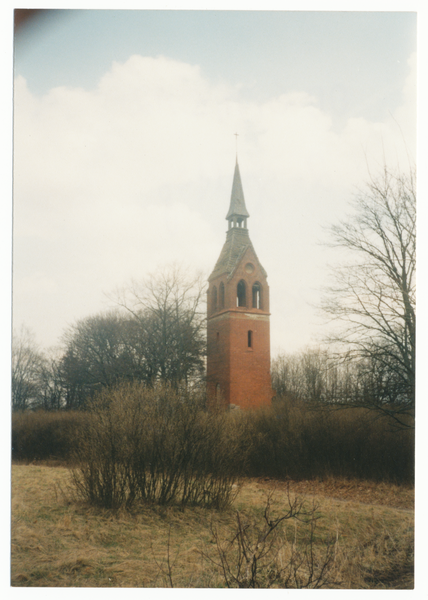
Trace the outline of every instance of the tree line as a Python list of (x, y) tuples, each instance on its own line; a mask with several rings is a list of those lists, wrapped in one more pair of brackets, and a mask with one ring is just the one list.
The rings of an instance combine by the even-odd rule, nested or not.
[[(415, 405), (416, 319), (415, 281), (416, 275), (416, 179), (413, 169), (406, 174), (393, 172), (386, 167), (380, 177), (371, 179), (354, 198), (353, 215), (330, 228), (330, 244), (340, 249), (342, 263), (332, 267), (332, 284), (325, 288), (321, 308), (330, 321), (330, 334), (323, 348), (309, 350), (293, 355), (280, 354), (272, 363), (272, 381), (278, 400), (285, 397), (334, 408), (355, 406), (364, 407), (388, 415), (399, 426), (413, 426)], [(135, 282), (114, 294), (116, 309), (79, 320), (64, 333), (62, 351), (54, 356), (41, 351), (26, 330), (14, 336), (12, 355), (12, 409), (17, 410), (40, 407), (48, 410), (82, 408), (96, 393), (125, 381), (138, 381), (150, 386), (163, 381), (176, 388), (203, 381), (205, 369), (205, 284), (201, 276), (190, 277), (176, 267), (153, 275), (139, 284)]]
[(174, 267), (151, 276), (139, 284), (133, 283), (125, 289), (116, 292), (114, 298), (118, 308), (79, 320), (64, 333), (62, 350), (50, 354), (41, 352), (28, 331), (24, 330), (14, 337), (12, 352), (12, 409), (17, 410), (40, 408), (49, 410), (82, 408), (96, 393), (125, 381), (138, 381), (152, 387), (155, 383), (164, 382), (176, 387), (184, 383), (188, 385), (200, 381), (204, 373), (205, 338), (204, 282), (200, 275), (190, 277), (178, 268)]

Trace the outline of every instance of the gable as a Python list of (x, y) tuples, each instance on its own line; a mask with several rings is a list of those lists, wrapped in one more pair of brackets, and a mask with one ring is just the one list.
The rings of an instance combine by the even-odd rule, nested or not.
[(226, 275), (228, 280), (232, 278), (237, 268), (241, 263), (247, 251), (251, 251), (264, 276), (268, 277), (258, 259), (251, 241), (249, 237), (247, 229), (233, 228), (228, 231), (226, 240), (216, 264), (208, 280), (210, 281), (222, 275)]
[(267, 274), (260, 262), (254, 249), (250, 241), (250, 245), (245, 248), (236, 262), (233, 268), (228, 275), (227, 279), (230, 281), (234, 277), (238, 270), (241, 271), (243, 270), (246, 271), (245, 266), (248, 262), (254, 265), (255, 269), (254, 273), (250, 273), (246, 272), (246, 275), (250, 275), (253, 277), (257, 275), (258, 270), (265, 280), (267, 278)]

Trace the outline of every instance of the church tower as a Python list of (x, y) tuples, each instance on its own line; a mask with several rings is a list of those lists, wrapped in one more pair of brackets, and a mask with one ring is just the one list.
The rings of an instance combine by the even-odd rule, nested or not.
[(208, 299), (207, 340), (207, 387), (208, 405), (212, 408), (220, 406), (227, 408), (234, 406), (247, 409), (270, 404), (274, 393), (271, 387), (270, 366), (270, 350), (269, 291), (266, 272), (260, 263), (250, 239), (247, 227), (248, 212), (246, 208), (238, 163), (236, 160), (229, 211), (226, 217), (228, 224), (226, 240), (214, 269), (209, 278)]

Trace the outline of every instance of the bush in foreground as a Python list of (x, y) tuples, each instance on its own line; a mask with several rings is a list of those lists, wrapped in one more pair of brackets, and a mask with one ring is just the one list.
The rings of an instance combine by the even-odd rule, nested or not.
[[(333, 539), (321, 540), (316, 533), (317, 521), (321, 516), (318, 512), (318, 506), (314, 504), (308, 508), (302, 500), (287, 493), (287, 501), (279, 516), (273, 517), (271, 510), (272, 492), (267, 497), (262, 519), (248, 518), (237, 511), (234, 531), (230, 538), (222, 541), (217, 527), (212, 526), (211, 530), (216, 549), (216, 557), (212, 558), (206, 553), (202, 554), (217, 567), (223, 575), (227, 588), (274, 588), (315, 589), (325, 587), (329, 584), (329, 573), (332, 568), (336, 545)], [(298, 546), (296, 529), (292, 538), (282, 526), (288, 521), (302, 523), (305, 530), (303, 539)]]
[(77, 447), (74, 456), (77, 466), (72, 469), (73, 483), (79, 496), (92, 504), (107, 508), (130, 507), (137, 501), (165, 504), (195, 505), (218, 508), (223, 508), (230, 504), (234, 494), (234, 485), (240, 471), (239, 445), (235, 440), (228, 415), (208, 414), (201, 409), (201, 397), (183, 390), (178, 392), (165, 385), (149, 388), (139, 384), (127, 384), (110, 391), (106, 390), (91, 405), (84, 423), (79, 432)]

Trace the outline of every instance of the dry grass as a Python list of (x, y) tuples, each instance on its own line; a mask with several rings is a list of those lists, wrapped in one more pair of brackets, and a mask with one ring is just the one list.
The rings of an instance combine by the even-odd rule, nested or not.
[(286, 483), (264, 478), (253, 480), (255, 484), (265, 488), (273, 485), (282, 490), (288, 485), (294, 494), (309, 496), (323, 496), (338, 500), (357, 503), (382, 506), (413, 511), (415, 496), (414, 487), (403, 485), (395, 485), (391, 483), (366, 481), (362, 480), (327, 477), (327, 478), (304, 481), (290, 481)]
[[(199, 508), (184, 509), (143, 506), (130, 512), (93, 509), (72, 499), (66, 491), (70, 472), (65, 468), (13, 465), (12, 472), (12, 586), (81, 587), (167, 587), (172, 582), (175, 587), (219, 587), (225, 585), (221, 574), (201, 553), (216, 555), (210, 526), (213, 521), (220, 533), (226, 537), (231, 534), (235, 511), (221, 512)], [(321, 517), (317, 531), (316, 550), (321, 555), (325, 540), (332, 537), (335, 541), (333, 567), (330, 573), (330, 587), (345, 588), (410, 589), (413, 585), (412, 557), (414, 523), (412, 490), (398, 487), (331, 480), (326, 482), (301, 482), (290, 485), (291, 492), (317, 500)], [(267, 491), (275, 486), (274, 481), (248, 480), (235, 501), (235, 509), (257, 516), (264, 508)], [(283, 489), (278, 484), (274, 508), (279, 515), (285, 499)], [(286, 525), (297, 540), (301, 526), (290, 522)]]

